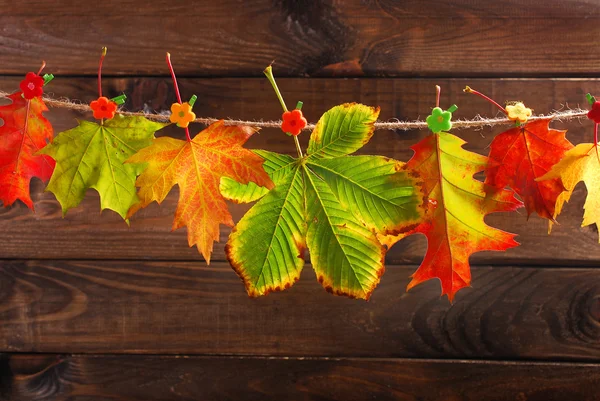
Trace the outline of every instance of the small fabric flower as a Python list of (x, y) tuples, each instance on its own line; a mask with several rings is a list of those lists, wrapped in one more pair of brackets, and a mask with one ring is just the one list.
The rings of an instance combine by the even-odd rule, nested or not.
[(27, 73), (25, 78), (20, 84), (20, 88), (23, 94), (24, 98), (29, 100), (42, 95), (43, 91), (44, 79), (40, 76), (32, 72)]
[(600, 101), (593, 102), (592, 109), (588, 112), (587, 117), (592, 120), (596, 123), (600, 123)]
[(192, 106), (187, 102), (183, 103), (173, 103), (171, 107), (171, 112), (170, 121), (177, 124), (178, 127), (184, 128), (188, 127), (189, 123), (195, 120), (196, 116), (194, 112), (192, 112)]
[(93, 116), (97, 119), (101, 119), (105, 118), (108, 119), (112, 119), (116, 112), (117, 108), (117, 104), (105, 97), (100, 97), (96, 100), (91, 102), (90, 106), (93, 111)]
[(449, 111), (443, 111), (440, 107), (436, 107), (432, 109), (432, 114), (426, 118), (426, 122), (430, 130), (435, 133), (451, 130), (452, 125), (451, 121), (452, 117), (452, 113)]
[(307, 124), (307, 120), (303, 116), (302, 111), (298, 109), (293, 109), (295, 110), (284, 112), (282, 116), (282, 120), (281, 128), (284, 132), (289, 133), (294, 136), (299, 135), (302, 130)]
[(511, 105), (506, 106), (507, 115), (509, 120), (513, 121), (517, 121), (520, 123), (525, 123), (532, 114), (532, 109), (528, 108), (521, 102), (518, 102)]

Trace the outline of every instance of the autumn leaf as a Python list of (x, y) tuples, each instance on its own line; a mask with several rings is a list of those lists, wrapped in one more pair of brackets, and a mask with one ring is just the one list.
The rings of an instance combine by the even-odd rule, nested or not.
[(516, 126), (496, 136), (490, 146), (488, 165), (485, 171), (486, 192), (489, 193), (509, 187), (517, 193), (523, 200), (529, 217), (534, 211), (541, 217), (552, 220), (556, 199), (564, 189), (558, 179), (541, 182), (536, 179), (547, 173), (553, 165), (561, 159), (565, 152), (574, 146), (565, 137), (565, 131), (549, 129), (550, 117), (527, 122), (532, 115), (532, 110), (520, 102), (512, 102), (504, 107), (482, 93), (467, 86), (464, 91), (478, 96), (488, 101), (504, 113), (508, 119), (515, 122)]
[(27, 100), (22, 96), (22, 92), (17, 92), (8, 96), (12, 103), (4, 106), (0, 106), (0, 118), (4, 121), (0, 129), (0, 199), (6, 207), (10, 206), (18, 199), (27, 205), (30, 209), (34, 209), (30, 194), (30, 184), (31, 178), (36, 177), (46, 183), (52, 174), (55, 164), (50, 157), (37, 154), (39, 150), (45, 147), (53, 139), (53, 131), (51, 125), (42, 113), (48, 110), (40, 96)]
[(519, 245), (514, 239), (514, 235), (489, 226), (484, 221), (484, 217), (489, 213), (515, 210), (522, 205), (509, 190), (497, 190), (486, 197), (485, 184), (474, 179), (473, 175), (483, 170), (487, 164), (487, 157), (462, 149), (465, 142), (454, 135), (444, 132), (430, 135), (411, 148), (415, 153), (406, 166), (424, 179), (424, 189), (429, 201), (429, 212), (424, 222), (411, 232), (395, 237), (388, 237), (381, 240), (390, 246), (398, 240), (415, 233), (422, 233), (427, 237), (428, 247), (423, 262), (413, 275), (407, 290), (429, 279), (437, 278), (441, 281), (442, 295), (447, 294), (451, 302), (457, 291), (470, 285), (471, 279), (469, 258), (473, 253), (487, 250), (500, 251)]
[(219, 190), (225, 198), (236, 203), (248, 203), (253, 202), (261, 198), (269, 192), (268, 188), (260, 186), (253, 182), (243, 185), (228, 177), (221, 177)]
[(425, 209), (419, 180), (406, 170), (403, 163), (380, 156), (348, 156), (364, 145), (371, 137), (379, 110), (359, 104), (343, 104), (328, 111), (322, 116), (312, 133), (306, 157), (298, 158), (266, 151), (255, 151), (264, 158), (264, 167), (276, 186), (268, 192), (246, 185), (236, 185), (229, 181), (221, 185), (225, 196), (239, 202), (261, 198), (239, 222), (230, 235), (226, 248), (227, 259), (244, 282), (249, 295), (257, 296), (288, 288), (297, 280), (304, 265), (304, 249), (309, 248), (312, 264), (319, 281), (328, 291), (340, 295), (368, 299), (383, 273), (385, 249), (377, 239), (375, 232), (398, 234), (420, 222)]
[(509, 187), (513, 189), (523, 199), (528, 215), (535, 211), (539, 216), (549, 219), (553, 219), (556, 200), (563, 189), (559, 179), (536, 181), (536, 179), (547, 173), (563, 156), (573, 145), (565, 137), (566, 131), (557, 130), (549, 128), (550, 119), (541, 119), (508, 130), (496, 136), (490, 145), (489, 162), (485, 171), (486, 177), (485, 183), (489, 185), (492, 191)]
[[(568, 202), (576, 186), (580, 182), (584, 182), (588, 192), (584, 208), (585, 212), (583, 218), (582, 227), (593, 224), (600, 228), (600, 163), (595, 145), (591, 143), (583, 143), (566, 152), (561, 161), (554, 165), (548, 173), (537, 179), (542, 183), (546, 180), (553, 180), (560, 179), (566, 190), (557, 197), (553, 217), (555, 218), (560, 214), (565, 202)], [(552, 227), (552, 220), (549, 226), (549, 233)]]
[(126, 117), (118, 114), (114, 119), (106, 120), (101, 124), (82, 120), (77, 127), (59, 134), (52, 144), (43, 149), (41, 153), (51, 157), (58, 163), (46, 190), (53, 192), (60, 204), (64, 215), (70, 209), (79, 205), (89, 188), (96, 189), (100, 195), (101, 209), (110, 209), (125, 218), (128, 210), (138, 199), (136, 194), (135, 179), (144, 167), (140, 165), (124, 165), (123, 162), (139, 150), (152, 144), (155, 131), (163, 128), (166, 124), (150, 121), (143, 117)]
[(234, 224), (225, 200), (219, 192), (221, 178), (226, 177), (245, 184), (251, 182), (270, 188), (274, 186), (262, 166), (262, 158), (241, 146), (257, 131), (253, 128), (240, 126), (225, 126), (223, 121), (218, 121), (201, 132), (190, 141), (184, 141), (168, 137), (155, 139), (152, 145), (140, 151), (128, 159), (126, 163), (147, 163), (147, 167), (136, 181), (140, 201), (129, 210), (128, 217), (132, 216), (139, 209), (147, 206), (154, 201), (161, 203), (175, 184), (179, 185), (179, 199), (173, 225), (173, 230), (186, 226), (188, 230), (188, 241), (190, 247), (195, 245), (209, 264), (214, 242), (219, 240), (219, 225), (224, 224), (230, 226)]

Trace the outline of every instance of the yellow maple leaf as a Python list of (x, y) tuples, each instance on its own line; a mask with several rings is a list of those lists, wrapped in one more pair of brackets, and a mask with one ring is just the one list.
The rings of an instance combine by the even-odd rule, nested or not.
[[(554, 218), (559, 215), (565, 202), (568, 202), (576, 185), (583, 180), (585, 184), (588, 192), (584, 206), (584, 213), (582, 227), (593, 224), (600, 228), (600, 188), (598, 184), (600, 181), (600, 162), (594, 144), (590, 143), (583, 143), (566, 152), (561, 161), (554, 165), (548, 173), (538, 179), (538, 181), (557, 178), (561, 179), (566, 190), (557, 197)], [(552, 222), (549, 223), (549, 234), (552, 228)]]

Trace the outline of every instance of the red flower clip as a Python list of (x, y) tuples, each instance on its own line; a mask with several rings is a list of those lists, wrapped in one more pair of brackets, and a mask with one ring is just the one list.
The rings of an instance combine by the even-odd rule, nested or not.
[(90, 106), (93, 111), (93, 116), (97, 119), (101, 119), (105, 118), (108, 119), (112, 119), (116, 112), (117, 108), (117, 104), (105, 97), (100, 97), (96, 100), (91, 102)]
[(592, 120), (596, 123), (600, 123), (600, 101), (593, 102), (592, 109), (588, 111), (587, 117)]
[(43, 91), (44, 80), (40, 75), (30, 72), (26, 74), (24, 81), (23, 79), (20, 84), (20, 89), (22, 90), (23, 96), (25, 99), (29, 100), (42, 95)]
[(302, 130), (307, 124), (307, 120), (303, 116), (302, 111), (298, 109), (293, 110), (285, 112), (282, 116), (283, 122), (282, 120), (281, 128), (284, 132), (289, 133), (294, 136), (299, 135)]

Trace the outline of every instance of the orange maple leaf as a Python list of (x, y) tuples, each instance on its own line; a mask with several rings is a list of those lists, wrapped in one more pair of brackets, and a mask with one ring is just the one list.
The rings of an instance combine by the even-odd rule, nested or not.
[(51, 157), (44, 155), (35, 155), (39, 150), (45, 147), (47, 143), (52, 141), (53, 137), (52, 127), (42, 113), (48, 110), (41, 97), (35, 97), (30, 100), (26, 100), (19, 91), (8, 96), (12, 103), (5, 106), (0, 106), (0, 118), (5, 122), (0, 129), (0, 199), (6, 208), (19, 199), (33, 210), (33, 203), (30, 196), (30, 178), (37, 177), (46, 183), (50, 178), (56, 164)]
[(172, 230), (186, 226), (188, 230), (188, 241), (190, 247), (195, 245), (209, 264), (214, 241), (219, 241), (219, 224), (235, 225), (219, 189), (221, 177), (227, 177), (244, 184), (251, 182), (271, 189), (274, 185), (262, 167), (264, 159), (242, 146), (257, 130), (251, 127), (237, 126), (225, 126), (223, 121), (218, 121), (208, 127), (197, 135), (190, 141), (184, 141), (168, 137), (155, 138), (153, 145), (143, 149), (128, 159), (127, 163), (148, 163), (147, 167), (137, 180), (135, 185), (140, 188), (138, 194), (140, 201), (129, 210), (128, 217), (132, 216), (139, 209), (147, 206), (153, 201), (161, 203), (174, 185), (179, 184), (180, 193)]

